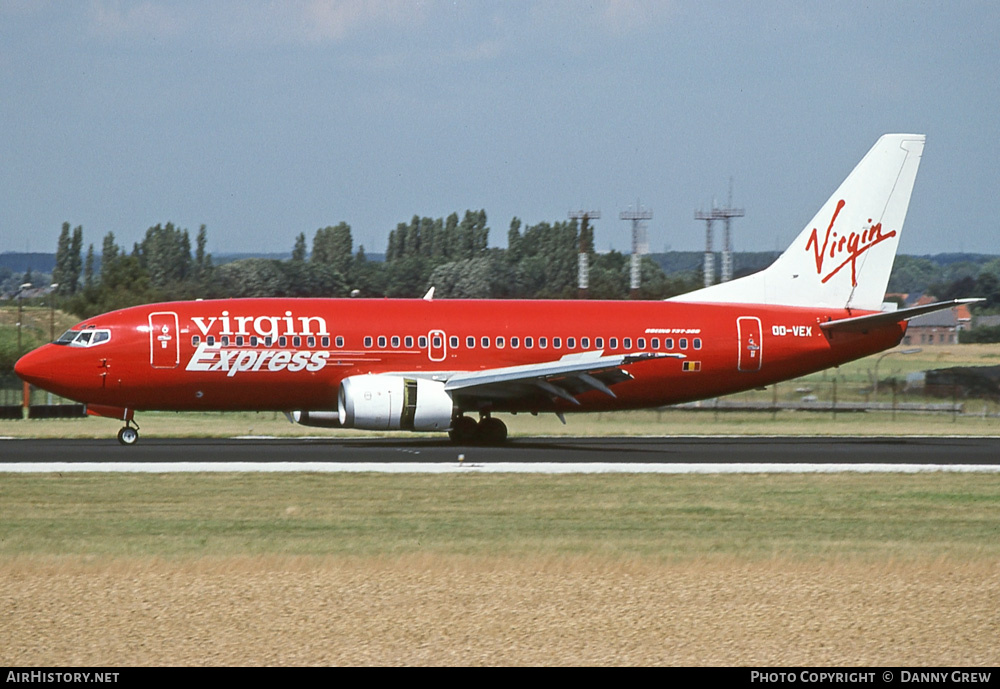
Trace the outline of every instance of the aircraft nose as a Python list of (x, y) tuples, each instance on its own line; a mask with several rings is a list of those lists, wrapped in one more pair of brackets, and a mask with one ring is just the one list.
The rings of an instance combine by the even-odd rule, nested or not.
[(14, 371), (21, 379), (36, 386), (44, 388), (51, 378), (54, 368), (50, 362), (44, 347), (42, 347), (22, 356), (15, 364)]

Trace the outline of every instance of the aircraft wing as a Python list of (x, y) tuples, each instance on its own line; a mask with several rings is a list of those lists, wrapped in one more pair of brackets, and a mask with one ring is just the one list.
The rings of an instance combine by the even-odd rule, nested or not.
[(591, 390), (598, 390), (612, 397), (617, 397), (609, 386), (633, 378), (621, 366), (657, 358), (687, 358), (681, 353), (634, 353), (605, 356), (602, 350), (567, 355), (557, 360), (541, 363), (489, 369), (455, 374), (445, 383), (445, 390), (465, 402), (508, 400), (542, 395), (552, 398), (560, 398), (575, 404), (580, 404), (575, 396)]
[(924, 314), (946, 309), (962, 304), (976, 303), (985, 300), (982, 298), (963, 298), (890, 311), (824, 322), (820, 324), (821, 329), (830, 332), (864, 332), (874, 327), (907, 320)]

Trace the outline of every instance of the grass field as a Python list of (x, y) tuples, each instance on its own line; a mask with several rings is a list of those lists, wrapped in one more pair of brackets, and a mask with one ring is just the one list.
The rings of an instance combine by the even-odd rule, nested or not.
[(8, 475), (4, 478), (0, 511), (0, 557), (28, 556), (177, 557), (288, 555), (361, 557), (412, 554), (487, 556), (571, 555), (636, 558), (664, 561), (715, 556), (755, 560), (777, 557), (796, 559), (1000, 559), (1000, 476), (993, 474), (892, 475), (877, 481), (858, 475), (691, 476), (643, 475), (421, 475), (306, 474), (261, 474), (116, 474)]
[(1000, 476), (951, 474), (867, 476), (845, 475), (706, 476), (372, 475), (50, 475), (4, 475), (0, 497), (0, 662), (12, 665), (327, 664), (996, 665), (1000, 657)]

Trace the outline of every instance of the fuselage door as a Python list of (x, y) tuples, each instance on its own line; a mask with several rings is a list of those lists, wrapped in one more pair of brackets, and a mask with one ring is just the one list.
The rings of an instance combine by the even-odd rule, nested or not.
[(154, 312), (148, 316), (150, 340), (150, 360), (152, 368), (176, 368), (179, 363), (179, 354), (178, 319), (175, 312)]
[(431, 361), (443, 361), (446, 357), (446, 336), (444, 330), (431, 330), (428, 334), (428, 356)]
[(737, 321), (739, 340), (738, 371), (759, 371), (762, 363), (762, 331), (760, 319), (756, 317), (739, 317)]

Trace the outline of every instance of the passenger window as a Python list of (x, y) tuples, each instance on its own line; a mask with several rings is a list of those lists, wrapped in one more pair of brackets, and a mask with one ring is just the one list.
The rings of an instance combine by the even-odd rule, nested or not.
[(243, 336), (237, 336), (235, 340), (236, 346), (242, 347), (244, 344), (245, 340)]
[(400, 337), (398, 336), (392, 336), (391, 341), (391, 346), (394, 348), (398, 348), (400, 345)]
[(406, 349), (407, 348), (412, 348), (413, 346), (414, 340), (413, 336), (405, 336), (405, 340), (404, 340)]
[(624, 338), (623, 341), (623, 348), (627, 350), (630, 350), (632, 346), (631, 342), (631, 338)]
[(683, 350), (687, 350), (688, 342), (686, 338), (680, 338), (679, 343), (679, 348)]
[(567, 339), (567, 348), (570, 349), (574, 349), (576, 345), (575, 344), (575, 339), (574, 337), (570, 337), (568, 338)]
[(443, 347), (442, 346), (443, 341), (441, 337), (437, 335), (435, 335), (432, 340), (433, 345), (436, 349), (437, 348)]
[(613, 350), (618, 348), (618, 342), (617, 338), (613, 337), (609, 339), (609, 348)]
[(208, 346), (213, 346), (215, 343), (215, 337), (210, 335), (206, 337), (206, 341)]
[(542, 350), (543, 349), (547, 348), (547, 338), (545, 337), (540, 337), (539, 340), (539, 346)]
[(378, 336), (377, 342), (379, 348), (385, 348), (387, 343), (386, 337), (384, 336)]
[(504, 338), (505, 337), (499, 336), (497, 337), (496, 338), (496, 347), (502, 349), (504, 346)]
[[(278, 345), (283, 348), (287, 346), (287, 337), (281, 336), (278, 340)], [(223, 340), (222, 345), (228, 345), (228, 338), (224, 337), (221, 339)]]
[(666, 338), (665, 341), (665, 349), (669, 350), (674, 348), (674, 342), (672, 338)]
[(660, 344), (659, 342), (659, 338), (652, 338), (652, 349), (659, 349)]
[(585, 349), (585, 350), (590, 348), (590, 338), (588, 337), (582, 337), (581, 340), (581, 348)]
[(197, 346), (200, 342), (200, 336), (196, 335), (192, 337), (192, 344), (193, 346)]
[(693, 343), (693, 348), (699, 351), (702, 347), (702, 342), (700, 338), (694, 338)]
[(560, 349), (561, 347), (561, 338), (557, 337), (553, 337), (553, 348)]
[(453, 349), (454, 349), (458, 348), (459, 344), (459, 338), (456, 336), (451, 336), (449, 339), (449, 346)]
[(426, 336), (419, 336), (418, 339), (418, 346), (422, 349), (427, 347), (428, 341)]
[(487, 349), (489, 348), (490, 344), (490, 338), (487, 336), (483, 336), (481, 339), (481, 344), (482, 348)]
[(307, 346), (310, 348), (314, 348), (316, 343), (316, 341), (314, 336), (309, 336), (307, 339)]
[(472, 336), (467, 336), (466, 344), (468, 349), (474, 349), (475, 347), (475, 338)]
[(519, 346), (519, 338), (515, 336), (510, 338), (510, 343), (512, 348), (518, 348)]
[(373, 343), (373, 341), (372, 336), (365, 336), (364, 339), (364, 347), (367, 348), (371, 348)]
[(533, 339), (531, 336), (527, 336), (524, 338), (524, 342), (525, 348), (533, 348)]
[(646, 342), (645, 338), (638, 338), (637, 343), (637, 348), (643, 351), (646, 347)]

